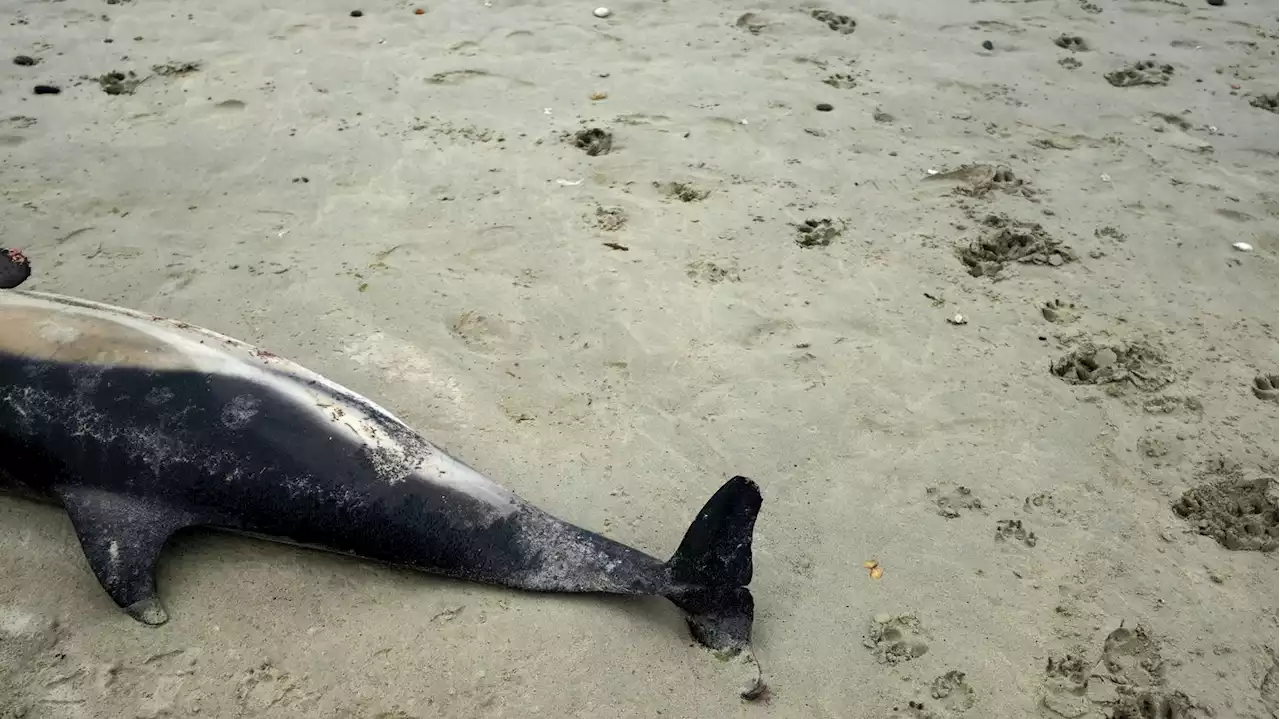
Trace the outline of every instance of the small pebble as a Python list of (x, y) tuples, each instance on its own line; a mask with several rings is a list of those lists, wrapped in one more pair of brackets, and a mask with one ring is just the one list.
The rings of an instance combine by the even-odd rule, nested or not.
[(34, 66), (39, 62), (36, 58), (24, 55), (19, 55), (13, 58), (13, 64), (21, 66)]
[(53, 95), (60, 94), (61, 90), (59, 87), (50, 85), (36, 85), (33, 90), (34, 93), (38, 95)]
[(1246, 252), (1250, 251), (1254, 248), (1251, 244), (1243, 242), (1237, 242), (1232, 245), (1235, 249), (1239, 251)]
[(1225, 4), (1225, 0), (1207, 0), (1207, 4), (1211, 6), (1222, 6)]
[(425, 10), (422, 8), (417, 8), (413, 11), (415, 15), (421, 15), (425, 14)]
[(363, 16), (363, 12), (360, 10), (354, 10), (350, 12), (350, 17), (358, 18)]
[(603, 7), (598, 7), (593, 12), (594, 16), (598, 18), (607, 18), (612, 14), (610, 9)]
[(989, 40), (982, 42), (982, 47), (986, 50), (991, 51), (989, 50), (994, 50), (994, 44)]
[(816, 110), (824, 112), (829, 112), (833, 110), (833, 106), (828, 103), (820, 103), (816, 105)]

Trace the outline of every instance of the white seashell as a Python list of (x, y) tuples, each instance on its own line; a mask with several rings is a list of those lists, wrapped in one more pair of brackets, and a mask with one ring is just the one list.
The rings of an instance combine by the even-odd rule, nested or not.
[(1237, 242), (1232, 245), (1236, 250), (1244, 252), (1252, 251), (1253, 247), (1251, 244), (1243, 242)]
[(607, 18), (612, 14), (610, 9), (603, 7), (599, 7), (594, 10), (593, 14), (598, 18)]

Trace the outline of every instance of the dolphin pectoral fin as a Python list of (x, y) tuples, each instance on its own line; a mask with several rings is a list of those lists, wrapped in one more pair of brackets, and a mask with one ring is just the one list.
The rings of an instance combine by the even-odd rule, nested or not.
[(156, 593), (154, 575), (156, 563), (163, 546), (173, 533), (194, 523), (188, 515), (143, 499), (100, 490), (77, 487), (60, 489), (59, 493), (69, 514), (87, 560), (96, 577), (112, 599), (133, 618), (148, 625), (160, 625), (167, 621), (168, 616)]

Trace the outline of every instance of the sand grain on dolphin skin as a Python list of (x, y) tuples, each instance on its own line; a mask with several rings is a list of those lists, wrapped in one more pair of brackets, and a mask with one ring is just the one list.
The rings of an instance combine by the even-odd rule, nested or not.
[(741, 691), (744, 699), (758, 698), (765, 689), (749, 645), (753, 618), (751, 542), (762, 495), (754, 481), (737, 475), (720, 487), (697, 516), (668, 562), (553, 517), (441, 450), (370, 400), (280, 357), (209, 330), (108, 305), (56, 295), (14, 290), (0, 293), (0, 490), (59, 504), (67, 510), (91, 568), (110, 597), (136, 620), (155, 625), (168, 620), (154, 583), (155, 562), (169, 537), (186, 527), (210, 527), (412, 567), (427, 572), (532, 591), (664, 596), (683, 610), (694, 638), (722, 656), (734, 656), (754, 667), (756, 680)]

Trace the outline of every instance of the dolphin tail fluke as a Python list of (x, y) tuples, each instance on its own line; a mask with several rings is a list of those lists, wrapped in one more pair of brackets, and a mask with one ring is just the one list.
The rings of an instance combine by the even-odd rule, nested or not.
[(762, 500), (758, 486), (746, 477), (736, 476), (724, 484), (704, 506), (687, 531), (681, 544), (667, 564), (672, 578), (676, 583), (711, 588), (742, 587), (750, 583), (753, 571), (752, 558), (752, 536), (755, 522)]
[(752, 540), (755, 521), (762, 502), (758, 486), (746, 477), (736, 476), (724, 484), (704, 506), (689, 528), (679, 548), (666, 564), (673, 587), (667, 597), (685, 612), (688, 625), (694, 638), (706, 647), (729, 656), (740, 656), (750, 661), (756, 672), (755, 682), (742, 690), (743, 698), (755, 699), (765, 688), (759, 677), (759, 668), (750, 652), (750, 637), (754, 614), (754, 601), (748, 587), (753, 575)]
[(736, 476), (724, 484), (703, 507), (687, 531), (682, 543), (667, 564), (673, 590), (669, 598), (688, 613), (688, 621), (695, 638), (713, 649), (727, 649), (744, 645), (748, 639), (753, 612), (752, 596), (746, 588), (752, 577), (752, 536), (755, 522), (762, 500), (758, 486), (748, 478)]

